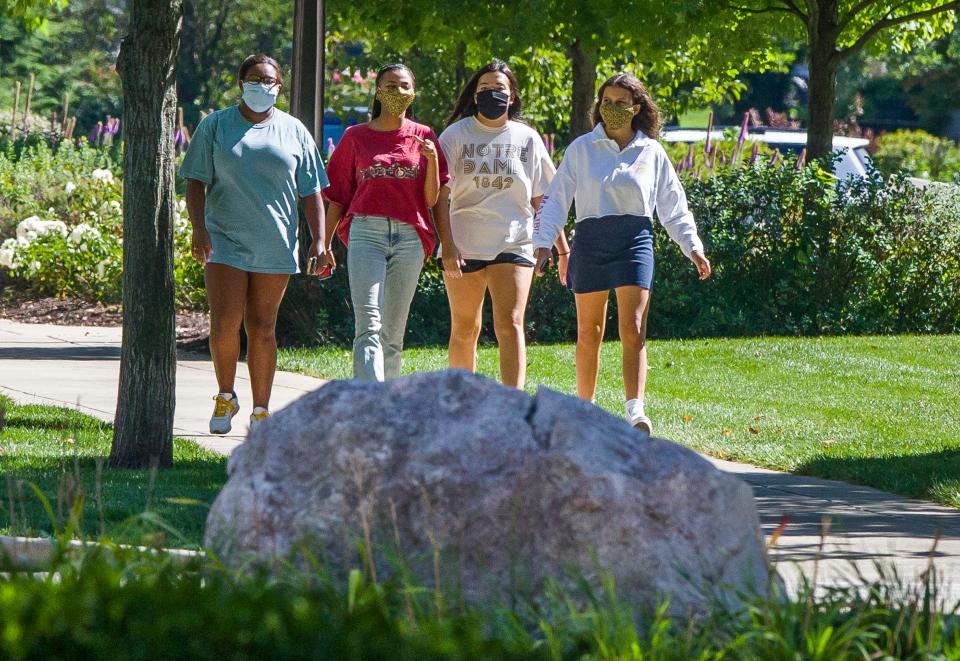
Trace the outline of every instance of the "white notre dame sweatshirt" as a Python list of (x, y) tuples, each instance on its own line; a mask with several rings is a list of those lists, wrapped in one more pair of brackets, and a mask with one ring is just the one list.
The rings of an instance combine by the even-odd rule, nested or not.
[(652, 220), (655, 212), (660, 222), (688, 258), (695, 251), (704, 252), (692, 214), (688, 208), (685, 192), (663, 147), (639, 130), (633, 139), (622, 151), (614, 140), (608, 138), (602, 124), (598, 124), (593, 131), (577, 138), (569, 146), (534, 219), (534, 248), (550, 248), (564, 227), (571, 204), (576, 199), (576, 221), (613, 216), (628, 215), (648, 217)]

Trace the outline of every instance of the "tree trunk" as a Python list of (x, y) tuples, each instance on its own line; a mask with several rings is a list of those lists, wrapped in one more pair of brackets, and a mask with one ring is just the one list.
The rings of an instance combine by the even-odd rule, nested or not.
[(175, 210), (173, 137), (176, 111), (175, 72), (181, 24), (181, 0), (131, 0), (129, 32), (122, 42), (117, 68), (122, 81), (124, 101), (124, 165), (123, 326), (119, 394), (109, 466), (130, 468), (171, 467), (173, 462), (172, 442), (176, 367), (173, 256), (173, 227)]
[(809, 159), (818, 158), (832, 152), (833, 126), (837, 75), (840, 63), (840, 53), (837, 46), (840, 32), (837, 14), (836, 0), (822, 0), (817, 3), (818, 11), (810, 16), (808, 30), (810, 53), (808, 110), (808, 129), (807, 152)]
[(597, 63), (598, 57), (597, 50), (594, 45), (582, 42), (578, 39), (568, 46), (568, 52), (571, 59), (573, 84), (572, 93), (572, 105), (570, 123), (570, 141), (575, 138), (592, 130), (593, 124), (591, 115), (595, 100), (597, 81)]

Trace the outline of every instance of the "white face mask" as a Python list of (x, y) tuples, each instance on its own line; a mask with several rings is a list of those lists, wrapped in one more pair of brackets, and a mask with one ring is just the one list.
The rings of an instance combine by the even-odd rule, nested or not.
[(247, 106), (254, 112), (261, 113), (268, 111), (275, 105), (277, 97), (279, 93), (279, 84), (271, 86), (261, 83), (256, 83), (244, 82), (242, 99)]

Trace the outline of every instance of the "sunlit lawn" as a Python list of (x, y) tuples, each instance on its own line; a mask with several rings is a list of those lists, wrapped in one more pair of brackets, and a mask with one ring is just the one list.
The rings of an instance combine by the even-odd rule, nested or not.
[[(158, 544), (183, 547), (200, 545), (208, 508), (226, 480), (226, 458), (187, 441), (177, 440), (174, 447), (175, 468), (157, 472), (103, 469), (98, 480), (98, 461), (103, 466), (110, 449), (112, 429), (108, 424), (70, 409), (49, 406), (15, 405), (1, 397), (0, 404), (6, 407), (5, 423), (0, 434), (0, 534), (47, 535), (64, 530), (71, 520), (71, 506), (82, 503), (73, 531), (85, 538), (109, 537), (116, 542)], [(30, 485), (37, 485), (49, 502), (49, 513)]]
[[(960, 336), (890, 336), (874, 337), (719, 339), (651, 342), (647, 409), (655, 424), (655, 433), (719, 457), (784, 470), (865, 484), (890, 491), (960, 506)], [(566, 344), (528, 347), (528, 391), (541, 384), (565, 393), (575, 393), (574, 346)], [(280, 368), (328, 378), (344, 378), (350, 375), (351, 359), (345, 348), (283, 349)], [(604, 346), (597, 404), (620, 415), (622, 408), (619, 344), (611, 341)], [(435, 370), (446, 367), (446, 348), (407, 349), (404, 356), (404, 372)], [(487, 346), (479, 350), (479, 372), (497, 376), (497, 347)]]

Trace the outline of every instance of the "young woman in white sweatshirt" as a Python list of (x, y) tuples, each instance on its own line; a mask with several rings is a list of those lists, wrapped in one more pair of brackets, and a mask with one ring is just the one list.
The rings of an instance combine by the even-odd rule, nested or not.
[(618, 305), (618, 327), (623, 353), (622, 359), (626, 416), (631, 425), (652, 433), (652, 423), (643, 410), (647, 368), (646, 327), (654, 269), (653, 236), (653, 214), (698, 270), (701, 281), (712, 273), (683, 190), (668, 156), (656, 139), (660, 131), (660, 111), (638, 78), (622, 72), (602, 83), (593, 115), (595, 129), (571, 142), (534, 221), (534, 242), (538, 273), (544, 270), (551, 257), (550, 248), (563, 230), (572, 201), (576, 201), (576, 223), (567, 276), (569, 287), (575, 292), (578, 326), (576, 353), (577, 395), (585, 400), (594, 400), (609, 292), (614, 289)]

